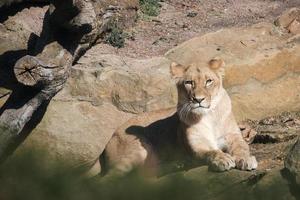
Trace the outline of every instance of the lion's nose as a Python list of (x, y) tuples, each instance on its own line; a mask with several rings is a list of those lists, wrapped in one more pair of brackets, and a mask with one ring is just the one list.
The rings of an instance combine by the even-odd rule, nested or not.
[(197, 97), (193, 97), (193, 101), (199, 103), (200, 104), (204, 99), (205, 101), (205, 98)]

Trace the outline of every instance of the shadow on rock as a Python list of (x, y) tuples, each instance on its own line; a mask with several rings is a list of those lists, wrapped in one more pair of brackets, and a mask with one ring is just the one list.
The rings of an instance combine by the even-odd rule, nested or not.
[(281, 170), (281, 174), (284, 179), (286, 179), (289, 183), (289, 189), (291, 193), (297, 200), (300, 199), (300, 194), (299, 185), (297, 184), (295, 176), (293, 174), (292, 175), (288, 169), (285, 168)]

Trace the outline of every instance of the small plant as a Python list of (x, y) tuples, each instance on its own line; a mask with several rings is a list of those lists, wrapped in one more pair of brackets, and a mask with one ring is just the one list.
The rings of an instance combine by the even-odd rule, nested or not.
[(139, 0), (141, 6), (141, 10), (143, 14), (150, 16), (156, 16), (158, 15), (160, 11), (160, 7), (159, 0)]
[(106, 37), (106, 42), (107, 42), (113, 46), (119, 48), (120, 48), (124, 47), (125, 41), (125, 35), (122, 30), (115, 22), (111, 24), (109, 28), (110, 31)]

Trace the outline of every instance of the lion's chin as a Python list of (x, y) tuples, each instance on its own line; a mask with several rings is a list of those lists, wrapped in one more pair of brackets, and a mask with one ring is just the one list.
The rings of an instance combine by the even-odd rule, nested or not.
[(197, 115), (202, 115), (208, 113), (210, 111), (210, 107), (203, 107), (199, 106), (197, 107), (192, 109), (192, 113), (196, 114)]

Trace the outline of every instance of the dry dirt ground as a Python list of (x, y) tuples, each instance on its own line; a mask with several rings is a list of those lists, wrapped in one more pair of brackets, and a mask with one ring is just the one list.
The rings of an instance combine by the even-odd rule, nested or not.
[(167, 51), (177, 45), (196, 36), (200, 36), (206, 33), (229, 27), (240, 27), (262, 22), (270, 22), (274, 21), (276, 17), (289, 8), (294, 7), (300, 7), (300, 0), (165, 0), (160, 2), (161, 6), (160, 13), (157, 17), (146, 17), (140, 14), (136, 26), (126, 31), (128, 36), (125, 43), (125, 47), (120, 49), (114, 48), (108, 45), (103, 45), (102, 52), (116, 53), (120, 55), (138, 58), (144, 58), (162, 55)]

